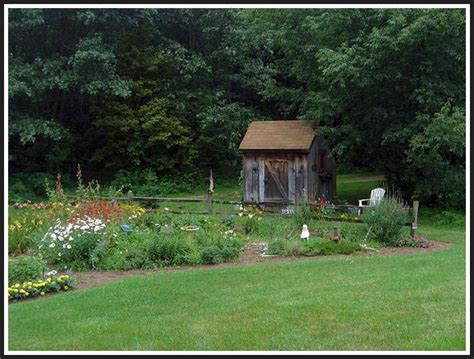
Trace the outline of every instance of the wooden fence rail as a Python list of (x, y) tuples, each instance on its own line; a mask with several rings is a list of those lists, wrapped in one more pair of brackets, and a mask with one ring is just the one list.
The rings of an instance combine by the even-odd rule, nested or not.
[[(185, 213), (200, 214), (232, 215), (236, 213), (228, 212), (215, 212), (213, 209), (213, 203), (240, 205), (244, 205), (245, 203), (238, 201), (216, 200), (212, 198), (212, 192), (208, 193), (207, 198), (177, 198), (157, 197), (133, 196), (130, 191), (126, 196), (120, 197), (94, 196), (93, 198), (106, 200), (125, 201), (130, 202), (134, 200), (150, 200), (160, 202), (203, 202), (207, 203), (207, 211), (178, 211), (172, 210), (168, 213), (181, 214)], [(414, 200), (413, 208), (408, 209), (412, 218), (412, 222), (403, 224), (406, 226), (411, 226), (411, 236), (414, 237), (416, 233), (419, 202)], [(363, 223), (360, 219), (356, 221), (350, 218), (345, 218), (324, 216), (323, 219), (330, 221), (346, 222)], [(283, 215), (282, 213), (268, 212), (263, 212), (264, 217), (289, 217), (289, 215)], [(351, 205), (332, 205), (331, 209), (339, 209), (348, 210), (358, 207)], [(74, 196), (66, 195), (65, 198), (77, 198)]]

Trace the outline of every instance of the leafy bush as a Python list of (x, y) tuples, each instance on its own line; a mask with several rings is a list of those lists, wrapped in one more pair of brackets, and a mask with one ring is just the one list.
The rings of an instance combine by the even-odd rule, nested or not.
[(201, 255), (203, 263), (208, 264), (218, 264), (223, 262), (223, 258), (221, 253), (221, 249), (216, 246), (210, 246), (202, 249)]
[(182, 192), (192, 192), (198, 189), (204, 190), (204, 184), (206, 183), (206, 179), (198, 173), (181, 173), (179, 177), (173, 176), (168, 176), (158, 177), (157, 173), (152, 169), (148, 168), (140, 172), (131, 172), (123, 169), (118, 171), (117, 172), (110, 184), (111, 188), (120, 188), (122, 193), (125, 194), (130, 190), (135, 194), (154, 196), (160, 195), (175, 194)]
[(251, 216), (246, 216), (248, 217), (244, 217), (242, 225), (243, 225), (244, 233), (246, 234), (256, 233), (259, 227), (259, 220), (261, 220), (261, 217)]
[(424, 237), (420, 236), (416, 236), (414, 237), (402, 237), (396, 241), (395, 245), (399, 247), (408, 247), (425, 248), (429, 247), (429, 241)]
[(379, 204), (380, 205), (367, 207), (367, 209), (363, 212), (361, 217), (366, 224), (370, 232), (369, 236), (377, 241), (385, 244), (394, 245), (396, 241), (400, 238), (401, 232), (404, 224), (409, 221), (408, 213), (397, 199), (393, 197), (388, 197)]
[(231, 215), (229, 215), (222, 218), (222, 223), (225, 228), (233, 229), (235, 225), (235, 216)]
[(266, 252), (267, 254), (276, 255), (282, 255), (285, 253), (286, 241), (285, 239), (277, 238), (269, 242), (268, 247)]
[(46, 265), (46, 261), (38, 257), (34, 256), (25, 256), (15, 259), (9, 259), (8, 264), (8, 280), (9, 284), (18, 282), (19, 283), (26, 281), (33, 281), (42, 278), (43, 274), (47, 267)]
[(465, 215), (461, 213), (455, 211), (449, 210), (445, 210), (440, 213), (436, 214), (433, 218), (434, 222), (439, 225), (460, 226), (465, 226)]
[(338, 243), (327, 239), (317, 238), (315, 239), (310, 239), (307, 244), (307, 246), (309, 249), (308, 253), (312, 255), (318, 255), (341, 254), (348, 254), (362, 250), (358, 243), (349, 241), (345, 241), (343, 240)]
[(227, 262), (228, 261), (232, 261), (238, 258), (240, 254), (241, 251), (240, 248), (238, 248), (231, 246), (224, 246), (221, 250), (221, 255), (223, 259), (223, 261)]
[(154, 267), (155, 265), (149, 257), (148, 250), (149, 242), (146, 240), (136, 242), (132, 241), (119, 241), (113, 248), (109, 248), (100, 259), (97, 266), (99, 269), (108, 270), (120, 270), (143, 269), (149, 269)]
[(103, 251), (108, 244), (108, 240), (106, 236), (105, 225), (101, 220), (89, 217), (85, 217), (63, 225), (58, 218), (54, 227), (50, 227), (38, 246), (38, 248), (44, 257), (53, 263), (62, 266), (79, 270), (89, 269), (94, 267), (100, 252)]
[(269, 243), (267, 253), (271, 254), (287, 256), (302, 256), (306, 255), (309, 256), (318, 255), (341, 254), (349, 254), (362, 249), (357, 242), (346, 241), (342, 240), (338, 244), (328, 239), (320, 238), (311, 238), (307, 241), (302, 241), (298, 239), (294, 240), (275, 239)]
[(294, 213), (292, 218), (293, 218), (294, 225), (298, 228), (302, 228), (303, 224), (307, 224), (313, 219), (313, 215), (312, 206), (307, 202), (303, 202), (302, 204), (295, 207)]
[(10, 177), (8, 189), (9, 193), (9, 200), (10, 202), (30, 200), (44, 198), (46, 194), (45, 191), (45, 180), (49, 185), (54, 186), (54, 179), (49, 174), (41, 172), (34, 172), (32, 173), (18, 173)]
[(177, 264), (175, 265), (183, 264), (187, 264), (187, 258), (194, 258), (192, 254), (196, 249), (192, 242), (188, 238), (183, 238), (181, 234), (176, 235), (170, 234), (172, 235), (162, 235), (150, 241), (148, 249), (149, 257), (152, 261), (162, 265)]

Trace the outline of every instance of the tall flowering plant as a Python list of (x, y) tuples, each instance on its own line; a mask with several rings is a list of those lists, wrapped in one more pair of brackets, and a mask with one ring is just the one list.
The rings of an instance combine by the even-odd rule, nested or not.
[(83, 218), (78, 218), (71, 222), (62, 223), (60, 219), (57, 219), (56, 224), (48, 229), (41, 241), (38, 248), (43, 256), (55, 263), (69, 265), (74, 262), (86, 262), (87, 265), (90, 265), (91, 257), (95, 248), (101, 244), (104, 240), (104, 230), (106, 226), (102, 220), (86, 216)]

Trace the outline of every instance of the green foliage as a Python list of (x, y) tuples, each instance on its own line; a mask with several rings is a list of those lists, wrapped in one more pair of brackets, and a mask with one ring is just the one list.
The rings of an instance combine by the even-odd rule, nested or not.
[(34, 281), (43, 277), (45, 271), (47, 267), (46, 265), (46, 261), (38, 257), (34, 256), (23, 256), (18, 258), (8, 260), (8, 281), (9, 285), (16, 283), (21, 283), (27, 281)]
[(206, 264), (218, 264), (223, 262), (223, 259), (221, 253), (221, 249), (220, 249), (216, 246), (210, 246), (202, 249), (201, 255), (203, 263)]
[(465, 164), (466, 160), (465, 153), (466, 149), (465, 130), (465, 112), (463, 108), (446, 105), (431, 118), (421, 132), (412, 137), (408, 153), (408, 160), (413, 171), (418, 174), (416, 181), (413, 185), (415, 195), (423, 202), (429, 204), (437, 204), (441, 207), (461, 209), (465, 208)]
[(379, 242), (390, 245), (394, 245), (396, 241), (400, 238), (401, 232), (404, 224), (410, 221), (406, 210), (397, 198), (388, 195), (379, 205), (367, 207), (362, 214), (361, 219), (366, 223), (367, 227), (370, 232), (369, 237)]
[(196, 249), (194, 244), (190, 239), (183, 238), (179, 235), (169, 234), (171, 235), (161, 235), (150, 242), (148, 248), (149, 258), (154, 262), (161, 265), (175, 265), (186, 264), (188, 263), (187, 258), (193, 254)]
[(225, 228), (232, 229), (234, 228), (235, 224), (235, 216), (231, 215), (229, 215), (222, 218), (222, 224), (223, 224)]
[(295, 227), (298, 229), (302, 228), (303, 224), (308, 224), (313, 218), (313, 213), (312, 209), (311, 204), (307, 202), (303, 202), (303, 203), (297, 206), (295, 206), (294, 213), (292, 216), (293, 222)]
[(397, 240), (395, 245), (399, 247), (406, 247), (425, 248), (429, 247), (429, 242), (425, 237), (421, 236), (417, 236), (413, 237), (401, 237), (401, 238)]
[(259, 226), (258, 219), (257, 217), (248, 218), (250, 217), (245, 217), (242, 223), (245, 235), (246, 234), (250, 234), (254, 233), (258, 230)]
[(26, 200), (33, 200), (43, 198), (45, 197), (45, 181), (50, 187), (54, 187), (54, 178), (46, 173), (20, 173), (13, 176), (9, 177), (9, 193), (8, 197), (10, 202), (26, 202)]
[(133, 192), (147, 194), (175, 193), (191, 186), (206, 186), (197, 173), (230, 169), (236, 174), (241, 165), (238, 146), (249, 123), (259, 119), (298, 119), (311, 121), (326, 140), (341, 168), (363, 168), (384, 173), (391, 184), (401, 189), (406, 200), (416, 197), (429, 205), (463, 209), (465, 205), (465, 9), (58, 9), (12, 9), (9, 13), (9, 174), (40, 172), (56, 173), (71, 170), (76, 162), (93, 167), (98, 171), (128, 171), (138, 178)]
[(450, 210), (446, 210), (439, 213), (438, 213), (433, 216), (434, 223), (445, 226), (453, 226), (457, 227), (459, 226), (464, 227), (465, 225), (465, 215), (461, 213), (454, 211)]
[(328, 239), (320, 238), (311, 238), (307, 241), (303, 241), (298, 239), (292, 240), (287, 240), (279, 238), (275, 238), (269, 243), (267, 251), (268, 254), (287, 256), (310, 256), (319, 255), (342, 254), (349, 254), (361, 250), (359, 243), (345, 240), (343, 240), (337, 243)]

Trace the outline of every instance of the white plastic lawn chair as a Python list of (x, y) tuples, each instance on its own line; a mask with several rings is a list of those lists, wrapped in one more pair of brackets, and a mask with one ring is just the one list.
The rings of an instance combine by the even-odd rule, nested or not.
[[(358, 213), (360, 216), (362, 208), (378, 205), (382, 200), (386, 191), (382, 188), (376, 188), (371, 191), (371, 195), (369, 199), (360, 199), (359, 202), (359, 208)], [(363, 203), (365, 202), (366, 204)]]

